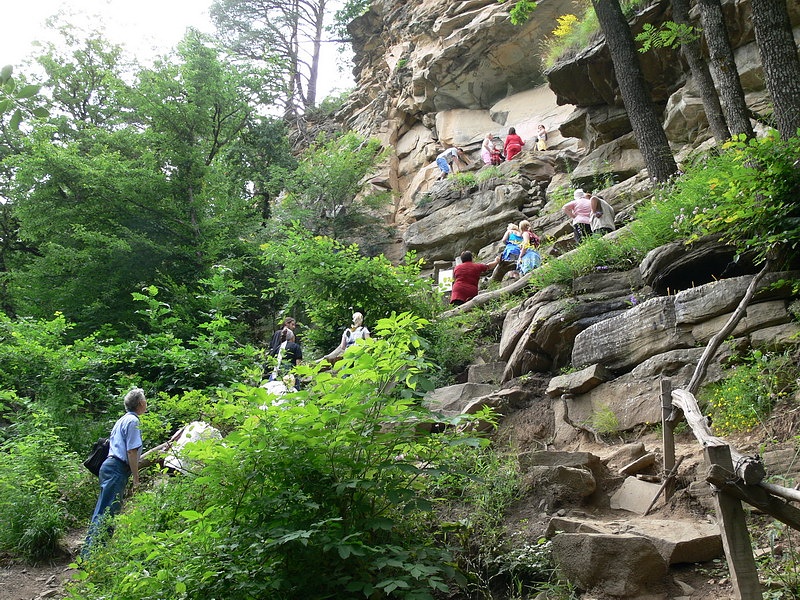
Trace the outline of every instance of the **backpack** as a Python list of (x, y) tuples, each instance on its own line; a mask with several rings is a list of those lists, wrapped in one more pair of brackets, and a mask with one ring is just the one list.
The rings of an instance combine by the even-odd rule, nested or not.
[(110, 443), (109, 438), (99, 438), (97, 442), (94, 445), (89, 455), (83, 464), (90, 472), (99, 477), (99, 471), (103, 463), (109, 455)]
[(349, 328), (346, 329), (344, 333), (346, 340), (346, 347), (350, 347), (354, 344), (356, 340), (364, 338), (364, 327), (359, 325), (354, 332)]
[(283, 330), (282, 328), (274, 333), (270, 341), (269, 345), (268, 354), (271, 356), (276, 356), (280, 348), (281, 344), (281, 337)]

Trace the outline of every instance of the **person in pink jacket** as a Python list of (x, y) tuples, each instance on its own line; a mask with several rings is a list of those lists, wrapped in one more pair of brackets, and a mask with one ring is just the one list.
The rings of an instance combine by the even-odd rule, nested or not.
[(524, 143), (520, 136), (516, 134), (515, 128), (511, 127), (505, 140), (504, 147), (504, 152), (506, 160), (511, 160), (515, 156), (521, 152)]
[(574, 193), (574, 200), (564, 205), (563, 210), (572, 220), (574, 239), (578, 245), (591, 234), (591, 219), (592, 215), (591, 196), (581, 189), (577, 189)]

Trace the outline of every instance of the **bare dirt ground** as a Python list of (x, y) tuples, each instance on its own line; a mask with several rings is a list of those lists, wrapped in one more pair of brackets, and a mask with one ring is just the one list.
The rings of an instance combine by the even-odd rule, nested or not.
[(58, 599), (66, 597), (63, 590), (64, 583), (70, 580), (75, 571), (69, 567), (79, 547), (85, 536), (85, 530), (76, 530), (69, 533), (63, 543), (63, 554), (56, 559), (40, 564), (32, 565), (0, 555), (0, 600), (27, 600)]
[(71, 559), (66, 559), (42, 565), (32, 566), (17, 562), (6, 561), (0, 564), (0, 600), (35, 600), (47, 598), (57, 599), (64, 597), (63, 590), (63, 583), (71, 577), (71, 571), (68, 566)]

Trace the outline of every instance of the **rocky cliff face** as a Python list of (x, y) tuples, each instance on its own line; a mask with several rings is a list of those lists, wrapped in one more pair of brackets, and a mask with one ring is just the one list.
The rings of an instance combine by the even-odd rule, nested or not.
[[(478, 250), (486, 240), (500, 238), (507, 220), (532, 215), (534, 205), (545, 206), (552, 191), (570, 183), (592, 187), (599, 180), (622, 182), (641, 173), (645, 165), (635, 145), (603, 37), (544, 72), (539, 55), (542, 42), (555, 27), (557, 17), (576, 11), (572, 0), (542, 0), (525, 26), (511, 25), (508, 4), (489, 0), (404, 2), (376, 0), (368, 12), (349, 26), (354, 39), (356, 89), (342, 113), (347, 127), (379, 138), (395, 152), (375, 182), (396, 192), (398, 200), (387, 219), (399, 232), (393, 255), (413, 248), (427, 260), (450, 259), (471, 239), (470, 249)], [(478, 169), (480, 142), (488, 132), (503, 138), (511, 125), (525, 139), (532, 139), (539, 122), (550, 131), (549, 150), (534, 157), (545, 165), (510, 195), (499, 191), (504, 206), (472, 212), (472, 200), (449, 203), (440, 196), (451, 193), (434, 184), (439, 172), (432, 161), (441, 150), (454, 145), (466, 148)], [(664, 49), (641, 55), (641, 65), (657, 105), (663, 110), (664, 126), (678, 158), (710, 138), (701, 102), (678, 52)], [(769, 106), (749, 16), (749, 1), (729, 0), (723, 3), (740, 73), (750, 106), (758, 112)], [(669, 0), (658, 0), (645, 7), (630, 24), (635, 35), (645, 23), (658, 23), (669, 17)], [(442, 217), (426, 206), (439, 203), (448, 205), (447, 226), (436, 239)], [(800, 6), (790, 1), (792, 22), (800, 25)], [(639, 198), (611, 196), (618, 208)], [(486, 205), (485, 189), (475, 199), (476, 206)], [(530, 173), (527, 164), (519, 168), (524, 180)], [(534, 160), (530, 148), (522, 156), (524, 161)], [(553, 228), (553, 218), (540, 225)]]
[[(570, 251), (571, 227), (556, 201), (577, 186), (600, 190), (617, 211), (617, 225), (624, 225), (636, 203), (650, 194), (650, 184), (621, 101), (607, 49), (601, 39), (544, 72), (537, 55), (540, 42), (554, 28), (557, 17), (575, 10), (571, 0), (541, 0), (530, 22), (520, 28), (510, 25), (507, 5), (488, 0), (456, 2), (429, 0), (419, 4), (377, 0), (368, 13), (353, 23), (358, 87), (346, 108), (348, 126), (368, 135), (376, 135), (396, 151), (377, 182), (396, 191), (398, 200), (390, 219), (400, 233), (394, 250), (414, 250), (429, 262), (450, 261), (463, 249), (473, 250), (481, 260), (495, 256), (507, 223), (527, 218), (535, 232), (550, 239), (552, 254)], [(541, 503), (519, 514), (552, 514), (562, 506), (616, 511), (611, 524), (553, 518), (547, 528), (558, 565), (577, 589), (592, 589), (598, 597), (641, 598), (668, 586), (668, 565), (708, 560), (722, 553), (715, 526), (679, 523), (667, 507), (663, 523), (624, 521), (624, 511), (640, 515), (651, 508), (658, 484), (634, 477), (630, 467), (646, 457), (656, 475), (658, 449), (646, 455), (642, 443), (632, 457), (623, 446), (603, 463), (619, 462), (616, 478), (603, 476), (597, 455), (551, 450), (582, 449), (595, 415), (612, 414), (617, 432), (645, 432), (661, 419), (661, 385), (686, 386), (706, 344), (725, 324), (753, 277), (754, 265), (737, 262), (738, 272), (730, 273), (736, 251), (715, 239), (702, 239), (687, 247), (682, 241), (657, 248), (628, 272), (600, 272), (537, 291), (505, 314), (500, 342), (486, 348), (462, 376), (464, 382), (436, 390), (425, 399), (433, 409), (447, 415), (475, 412), (488, 405), (503, 417), (498, 437), (507, 436), (517, 449), (529, 500)], [(710, 140), (702, 104), (678, 53), (666, 50), (641, 56), (641, 64), (678, 160)], [(769, 285), (778, 279), (797, 280), (797, 272), (774, 274), (762, 284), (732, 336), (712, 360), (705, 382), (719, 379), (727, 355), (751, 348), (782, 351), (800, 344), (800, 326), (791, 314), (792, 289)], [(551, 132), (547, 152), (525, 151), (481, 183), (461, 189), (448, 180), (438, 182), (434, 158), (445, 146), (465, 147), (481, 170), (478, 149), (487, 132), (503, 137), (511, 125), (527, 140), (540, 122)], [(749, 1), (722, 1), (749, 107), (759, 112), (769, 105), (749, 17)], [(633, 31), (668, 18), (669, 0), (654, 1), (631, 22)], [(702, 500), (709, 487), (700, 476), (671, 507)], [(683, 449), (698, 465), (703, 462), (695, 442)], [(793, 23), (800, 24), (800, 2), (788, 2)], [(725, 591), (705, 589), (698, 597), (729, 598)], [(788, 470), (764, 457), (770, 472), (788, 474)], [(531, 524), (528, 538), (537, 540), (543, 532)], [(678, 547), (693, 550), (678, 557), (671, 549)], [(681, 585), (681, 596), (693, 595), (690, 586)], [(796, 464), (795, 448), (785, 450)]]

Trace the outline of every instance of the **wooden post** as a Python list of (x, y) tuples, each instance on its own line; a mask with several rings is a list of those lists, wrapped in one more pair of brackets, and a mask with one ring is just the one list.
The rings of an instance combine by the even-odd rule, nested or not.
[(661, 379), (662, 431), (663, 460), (665, 483), (667, 484), (664, 489), (665, 497), (667, 501), (671, 498), (674, 492), (674, 479), (668, 481), (668, 474), (672, 472), (675, 466), (675, 452), (674, 429), (676, 424), (672, 418), (673, 408), (671, 395), (672, 391), (671, 381), (667, 379)]
[[(745, 514), (740, 500), (719, 491), (713, 495), (724, 549), (728, 564), (735, 596), (738, 600), (759, 600), (763, 598), (746, 522)], [(705, 457), (709, 466), (718, 465), (732, 474), (734, 470), (729, 446), (725, 445), (713, 445), (705, 447)]]

